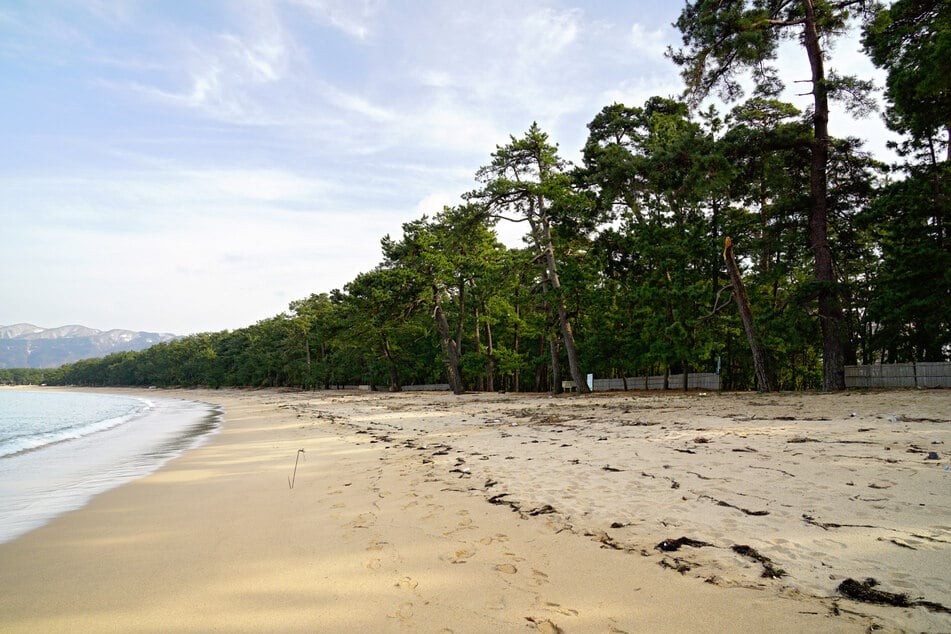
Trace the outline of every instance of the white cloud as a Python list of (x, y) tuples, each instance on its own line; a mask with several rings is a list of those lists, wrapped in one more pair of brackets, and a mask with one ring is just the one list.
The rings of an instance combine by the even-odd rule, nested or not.
[(372, 30), (372, 22), (382, 3), (378, 0), (292, 0), (292, 3), (306, 7), (317, 20), (330, 25), (351, 37), (361, 41), (368, 38)]
[(560, 11), (545, 7), (524, 16), (517, 30), (516, 42), (520, 58), (518, 63), (531, 67), (545, 62), (558, 56), (567, 48), (577, 41), (582, 14), (578, 8)]
[(630, 27), (629, 40), (629, 44), (632, 49), (637, 52), (655, 60), (663, 59), (667, 46), (671, 43), (669, 39), (669, 32), (665, 29), (649, 29), (640, 23), (635, 23)]
[(420, 215), (425, 214), (431, 218), (437, 214), (443, 211), (444, 207), (460, 205), (461, 201), (459, 192), (439, 191), (429, 193), (416, 204), (416, 209)]
[(364, 117), (376, 122), (385, 122), (394, 121), (397, 117), (396, 113), (388, 109), (375, 105), (362, 96), (344, 91), (325, 82), (320, 90), (329, 103), (349, 113)]

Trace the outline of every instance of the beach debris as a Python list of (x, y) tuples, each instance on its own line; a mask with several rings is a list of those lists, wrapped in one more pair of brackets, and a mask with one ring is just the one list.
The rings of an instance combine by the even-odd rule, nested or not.
[(673, 552), (677, 551), (684, 546), (688, 546), (697, 548), (713, 546), (712, 544), (683, 536), (676, 539), (666, 539), (655, 546), (655, 550), (660, 550), (666, 552)]
[(305, 453), (305, 450), (302, 448), (297, 451), (293, 473), (293, 476), (288, 478), (289, 489), (293, 490), (296, 479), (296, 473), (298, 465), (301, 455)]
[(765, 516), (770, 514), (769, 511), (761, 510), (756, 511), (737, 506), (722, 500), (717, 499), (707, 495), (702, 495), (697, 499), (703, 499), (705, 498), (714, 501), (719, 506), (735, 509), (740, 511), (749, 516)]
[(811, 525), (827, 530), (831, 528), (866, 528), (884, 530), (880, 526), (860, 524), (843, 524), (831, 522), (822, 522), (807, 514), (803, 514), (802, 518), (805, 523)]
[(880, 583), (873, 578), (867, 578), (864, 582), (859, 582), (851, 578), (847, 578), (838, 586), (837, 591), (841, 594), (851, 599), (862, 602), (903, 607), (910, 607), (911, 603), (905, 593), (893, 593), (875, 589)]
[(512, 502), (502, 499), (510, 495), (507, 493), (501, 493), (490, 497), (486, 500), (491, 504), (500, 505), (508, 505), (512, 504)]
[(662, 567), (674, 570), (680, 574), (684, 574), (692, 569), (693, 566), (677, 558), (664, 558), (657, 564)]
[(584, 532), (585, 536), (594, 538), (592, 540), (600, 543), (602, 548), (621, 551), (633, 552), (633, 549), (629, 548), (618, 542), (607, 533), (605, 531), (597, 530), (589, 530)]
[(928, 454), (925, 460), (940, 460), (939, 454), (936, 452), (931, 451), (933, 452), (928, 452)]
[(778, 579), (788, 574), (783, 569), (775, 567), (771, 559), (761, 554), (753, 548), (747, 545), (734, 545), (730, 549), (742, 556), (752, 559), (762, 564), (763, 566), (762, 578), (771, 578)]

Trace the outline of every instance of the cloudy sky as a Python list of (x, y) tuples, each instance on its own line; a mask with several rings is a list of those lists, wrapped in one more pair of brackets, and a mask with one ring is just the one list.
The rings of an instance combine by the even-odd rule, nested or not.
[[(387, 233), (399, 236), (402, 223), (436, 211), (475, 186), (473, 176), (495, 148), (537, 121), (570, 161), (577, 159), (593, 115), (613, 101), (638, 106), (652, 95), (675, 96), (683, 90), (676, 68), (662, 55), (667, 45), (681, 42), (672, 25), (683, 3), (666, 0), (479, 0), (313, 0), (162, 2), (107, 0), (47, 1), (0, 4), (0, 325), (29, 322), (46, 328), (76, 323), (102, 329), (121, 328), (185, 334), (238, 328), (285, 311), (289, 301), (338, 288), (380, 260), (379, 239)], [(870, 67), (853, 42), (838, 45), (831, 67), (868, 76)], [(882, 126), (876, 117), (848, 128), (883, 148)], [(805, 66), (792, 59), (789, 72), (806, 77)]]

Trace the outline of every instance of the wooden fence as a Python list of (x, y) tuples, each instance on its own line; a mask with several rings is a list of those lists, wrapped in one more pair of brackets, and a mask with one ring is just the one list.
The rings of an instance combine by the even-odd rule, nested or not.
[(880, 388), (924, 388), (951, 387), (951, 362), (923, 362), (919, 363), (910, 363), (845, 366), (845, 380), (847, 388), (871, 389)]
[[(625, 379), (593, 379), (593, 391), (634, 390), (662, 390), (664, 386), (664, 375), (653, 375), (651, 376), (629, 377)], [(688, 373), (687, 378), (687, 389), (700, 389), (717, 391), (721, 389), (721, 376), (714, 373)], [(672, 390), (683, 389), (683, 374), (671, 374), (668, 378), (668, 388)]]

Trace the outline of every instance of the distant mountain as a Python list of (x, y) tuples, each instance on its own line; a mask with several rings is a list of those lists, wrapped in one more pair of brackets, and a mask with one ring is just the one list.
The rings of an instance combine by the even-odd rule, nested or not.
[(103, 357), (116, 352), (141, 350), (156, 344), (178, 338), (173, 334), (122, 330), (117, 329), (104, 331), (78, 325), (70, 325), (48, 329), (29, 324), (17, 324), (8, 326), (0, 326), (0, 368), (52, 368), (84, 359)]

